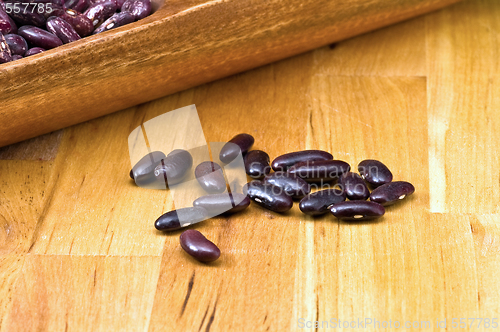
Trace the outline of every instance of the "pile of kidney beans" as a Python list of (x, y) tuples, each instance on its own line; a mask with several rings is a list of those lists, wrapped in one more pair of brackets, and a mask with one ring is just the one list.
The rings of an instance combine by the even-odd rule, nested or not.
[(16, 60), (81, 39), (92, 34), (96, 34), (128, 24), (150, 15), (151, 11), (151, 0), (0, 0), (0, 64)]
[[(199, 185), (209, 194), (198, 198), (193, 203), (193, 207), (180, 208), (163, 214), (155, 222), (156, 229), (163, 231), (175, 231), (220, 214), (232, 214), (246, 209), (252, 201), (274, 212), (283, 213), (288, 211), (292, 208), (294, 200), (300, 200), (299, 209), (307, 215), (320, 216), (329, 212), (340, 220), (350, 222), (371, 220), (379, 218), (385, 214), (385, 206), (391, 205), (402, 200), (413, 193), (415, 189), (411, 183), (403, 181), (393, 181), (393, 176), (389, 168), (380, 161), (369, 159), (361, 161), (358, 165), (358, 173), (351, 172), (350, 164), (340, 160), (335, 160), (329, 152), (318, 150), (308, 150), (289, 153), (277, 157), (271, 163), (267, 153), (260, 150), (249, 151), (255, 139), (249, 134), (239, 134), (223, 146), (218, 158), (223, 165), (230, 163), (241, 153), (244, 157), (245, 172), (255, 180), (240, 186), (232, 184), (230, 193), (228, 193), (222, 166), (212, 161), (205, 161), (196, 166), (194, 173)], [(175, 150), (167, 155), (159, 151), (151, 152), (140, 160), (131, 170), (130, 177), (139, 185), (155, 182), (164, 183), (164, 187), (181, 182), (193, 165), (192, 155), (187, 150)], [(202, 262), (212, 262), (220, 257), (220, 249), (196, 230), (191, 229), (181, 233), (180, 240), (182, 248), (190, 255)]]

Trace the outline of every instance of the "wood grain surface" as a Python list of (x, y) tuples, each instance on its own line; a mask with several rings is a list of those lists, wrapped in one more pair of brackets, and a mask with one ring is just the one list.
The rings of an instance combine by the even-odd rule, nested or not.
[(140, 21), (100, 34), (91, 36), (46, 52), (0, 66), (0, 122), (2, 126), (0, 133), (0, 146), (14, 143), (92, 119), (176, 92), (260, 66), (425, 13), (459, 1), (455, 0), (258, 0), (248, 1), (225, 0), (157, 0), (156, 3), (166, 3), (153, 14)]
[[(380, 321), (381, 325), (343, 329), (355, 331), (493, 331), (492, 322), (500, 318), (500, 219), (499, 210), (500, 175), (498, 154), (500, 115), (500, 2), (493, 0), (468, 0), (443, 10), (387, 28), (143, 104), (0, 151), (0, 311), (0, 331), (309, 331), (336, 330), (324, 328), (301, 328), (300, 322), (363, 321), (367, 318)], [(307, 149), (324, 149), (355, 167), (363, 158), (379, 158), (391, 168), (395, 179), (413, 182), (417, 192), (405, 201), (387, 208), (387, 214), (377, 222), (353, 223), (340, 222), (331, 215), (313, 219), (301, 213), (296, 205), (284, 215), (272, 212), (253, 204), (241, 214), (214, 218), (195, 227), (221, 248), (221, 258), (212, 264), (201, 264), (184, 253), (179, 244), (180, 231), (164, 235), (153, 228), (154, 219), (174, 206), (168, 191), (148, 190), (135, 186), (129, 178), (128, 134), (140, 124), (162, 113), (195, 103), (207, 141), (224, 141), (243, 131), (255, 136), (254, 149), (265, 149), (272, 158), (286, 152)], [(452, 328), (453, 318), (489, 318), (490, 326), (476, 320), (473, 327)], [(382, 323), (399, 321), (401, 328), (383, 328)], [(418, 327), (404, 328), (406, 322), (417, 323)], [(435, 325), (447, 319), (447, 329)]]

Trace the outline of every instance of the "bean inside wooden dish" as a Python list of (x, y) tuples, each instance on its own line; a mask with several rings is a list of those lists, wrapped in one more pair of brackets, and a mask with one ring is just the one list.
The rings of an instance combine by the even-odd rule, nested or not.
[(77, 41), (93, 34), (97, 34), (129, 24), (142, 19), (152, 14), (160, 5), (152, 0), (0, 0), (0, 64), (10, 62), (70, 43)]

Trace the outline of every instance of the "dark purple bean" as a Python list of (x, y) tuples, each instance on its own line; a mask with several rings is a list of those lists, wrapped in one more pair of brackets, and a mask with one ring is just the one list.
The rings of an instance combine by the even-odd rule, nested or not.
[(3, 35), (17, 33), (18, 29), (16, 24), (8, 14), (2, 9), (0, 9), (0, 33), (5, 34)]
[(343, 201), (345, 202), (338, 203), (330, 207), (330, 210), (333, 215), (341, 220), (346, 221), (357, 221), (370, 220), (378, 218), (384, 215), (385, 211), (384, 207), (378, 203), (367, 201)]
[(361, 177), (358, 173), (348, 172), (339, 179), (339, 183), (341, 187), (345, 192), (347, 197), (351, 200), (366, 200), (370, 196), (370, 192), (368, 187)]
[(120, 10), (120, 12), (123, 5), (126, 0), (116, 0), (117, 4), (117, 6)]
[(12, 61), (18, 60), (23, 58), (23, 56), (19, 55), (13, 55), (12, 57)]
[(285, 212), (291, 209), (293, 205), (293, 201), (291, 196), (287, 195), (282, 188), (276, 187), (268, 183), (264, 183), (260, 181), (253, 181), (247, 184), (246, 184), (243, 190), (251, 200), (268, 209), (277, 212)]
[(139, 20), (147, 16), (151, 13), (151, 1), (149, 0), (126, 0), (123, 4), (121, 8), (121, 12), (126, 11), (131, 13), (135, 16), (135, 20)]
[(140, 159), (133, 167), (130, 173), (130, 177), (135, 180), (136, 184), (144, 184), (149, 183), (155, 180), (154, 173), (155, 167), (166, 157), (164, 153), (160, 151), (154, 151), (149, 153)]
[(299, 177), (309, 182), (315, 182), (324, 181), (328, 182), (337, 179), (345, 173), (349, 172), (350, 168), (349, 164), (343, 161), (339, 160), (321, 160), (319, 161), (310, 161), (300, 162), (294, 165), (288, 169), (288, 173), (297, 175)]
[(8, 44), (12, 55), (19, 55), (23, 56), (26, 52), (28, 48), (28, 44), (24, 38), (16, 34), (9, 34), (4, 36), (7, 43)]
[(92, 5), (97, 3), (101, 3), (107, 1), (112, 1), (116, 3), (117, 4), (117, 8), (120, 9), (122, 4), (124, 3), (119, 4), (121, 5), (119, 6), (117, 1), (115, 0), (89, 0), (89, 5)]
[[(19, 5), (22, 4), (18, 1), (14, 1), (8, 0), (10, 1), (6, 1), (6, 5), (15, 6), (13, 5), (17, 4), (19, 9), (19, 13), (14, 10), (9, 14), (14, 21), (19, 25), (28, 25), (35, 26), (40, 28), (45, 26), (46, 19), (43, 14), (38, 12), (37, 10), (31, 11), (34, 6), (29, 6), (29, 10), (24, 11), (24, 6), (22, 7)], [(44, 9), (45, 12), (45, 6)]]
[(385, 206), (394, 204), (395, 203), (414, 193), (415, 189), (411, 183), (403, 181), (395, 181), (380, 186), (373, 190), (370, 196), (370, 201), (376, 202)]
[(72, 8), (81, 0), (66, 0), (64, 4), (64, 8), (70, 9), (74, 9)]
[(154, 175), (158, 181), (165, 182), (168, 186), (174, 185), (180, 183), (184, 179), (186, 175), (193, 165), (193, 159), (191, 155), (188, 151), (180, 149), (176, 149), (169, 153), (166, 158), (162, 159), (159, 164), (155, 167), (154, 171)]
[(266, 176), (262, 182), (267, 183), (277, 187), (282, 188), (282, 191), (287, 195), (297, 199), (301, 198), (305, 196), (310, 193), (311, 189), (310, 185), (304, 180), (292, 174), (284, 172), (276, 172)]
[(117, 9), (116, 1), (106, 1), (100, 2), (92, 5), (83, 13), (92, 23), (94, 28), (96, 28), (115, 13)]
[(201, 207), (188, 207), (170, 211), (164, 214), (158, 218), (155, 222), (155, 229), (163, 231), (173, 231), (202, 221), (207, 219), (208, 215), (207, 211)]
[(6, 41), (6, 40), (2, 33), (0, 33), (0, 64), (9, 62), (13, 60), (12, 57), (11, 51), (7, 42)]
[(248, 207), (250, 203), (250, 199), (247, 196), (240, 193), (222, 193), (220, 194), (214, 194), (203, 196), (198, 198), (193, 202), (193, 206), (198, 207), (202, 207), (206, 209), (209, 213), (213, 215), (226, 214), (231, 214), (242, 211)]
[(260, 179), (269, 174), (271, 169), (269, 164), (270, 160), (269, 156), (266, 152), (259, 150), (254, 150), (247, 153), (244, 158), (245, 169), (247, 174), (251, 177), (255, 179)]
[(75, 41), (81, 39), (81, 38), (75, 30), (72, 25), (71, 25), (59, 17), (50, 17), (47, 21), (46, 26), (48, 31), (52, 33), (58, 37), (64, 44)]
[(185, 252), (197, 260), (203, 262), (212, 262), (216, 260), (220, 257), (220, 250), (215, 244), (210, 241), (201, 233), (199, 231), (190, 229), (183, 232), (180, 237), (180, 243)]
[(58, 13), (64, 12), (65, 9), (63, 5), (53, 4), (52, 5), (50, 9), (51, 10), (46, 10), (42, 12), (42, 14), (46, 20), (47, 18), (54, 16), (58, 16)]
[(0, 0), (0, 10), (1, 10), (5, 11), (6, 9), (6, 8), (5, 4), (3, 0)]
[(55, 35), (47, 31), (40, 28), (28, 25), (26, 25), (19, 28), (18, 32), (20, 36), (21, 36), (32, 45), (46, 49), (54, 48), (62, 45), (62, 41)]
[(331, 189), (321, 190), (310, 194), (305, 197), (300, 201), (299, 206), (300, 210), (305, 214), (315, 216), (322, 215), (328, 212), (331, 205), (339, 203), (345, 201), (346, 197), (345, 193), (343, 190), (336, 188)]
[(221, 168), (217, 163), (207, 161), (201, 163), (196, 167), (195, 171), (195, 175), (200, 185), (206, 192), (211, 193), (222, 193), (227, 189), (225, 179), (223, 172)]
[(121, 13), (116, 13), (99, 26), (92, 34), (96, 34), (110, 30), (127, 24), (134, 22), (134, 15), (128, 12), (119, 12)]
[(82, 14), (71, 9), (64, 10), (58, 10), (54, 11), (54, 16), (60, 17), (65, 21), (72, 25), (75, 30), (82, 38), (89, 35), (93, 32), (94, 28), (92, 22), (89, 18)]
[(325, 151), (317, 150), (306, 150), (284, 154), (274, 159), (271, 165), (274, 171), (287, 171), (289, 167), (290, 167), (299, 162), (327, 160), (332, 160), (333, 156), (329, 153)]
[[(251, 135), (243, 133), (235, 136), (223, 146), (220, 152), (219, 157), (220, 161), (227, 164), (234, 160), (240, 152), (243, 155), (249, 150), (254, 143), (254, 139)], [(127, 2), (123, 5), (125, 6)]]
[(24, 56), (26, 57), (34, 55), (46, 51), (46, 50), (40, 47), (34, 47), (29, 49), (28, 49), (25, 55)]
[(89, 0), (78, 0), (77, 2), (72, 5), (74, 6), (68, 7), (70, 6), (66, 6), (66, 8), (70, 8), (78, 12), (82, 13), (87, 9), (89, 8), (90, 4)]
[(360, 162), (358, 166), (358, 170), (362, 178), (370, 184), (376, 187), (392, 181), (393, 176), (390, 170), (380, 161), (367, 159)]

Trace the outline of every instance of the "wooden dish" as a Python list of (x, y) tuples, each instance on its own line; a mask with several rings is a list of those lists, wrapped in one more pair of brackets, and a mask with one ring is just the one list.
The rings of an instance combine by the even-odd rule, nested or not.
[(422, 14), (459, 1), (457, 0), (252, 0), (248, 1), (240, 0), (175, 0), (164, 3), (160, 0), (155, 0), (154, 13), (143, 20), (26, 58), (0, 65), (0, 147), (98, 117), (204, 83), (256, 67)]

